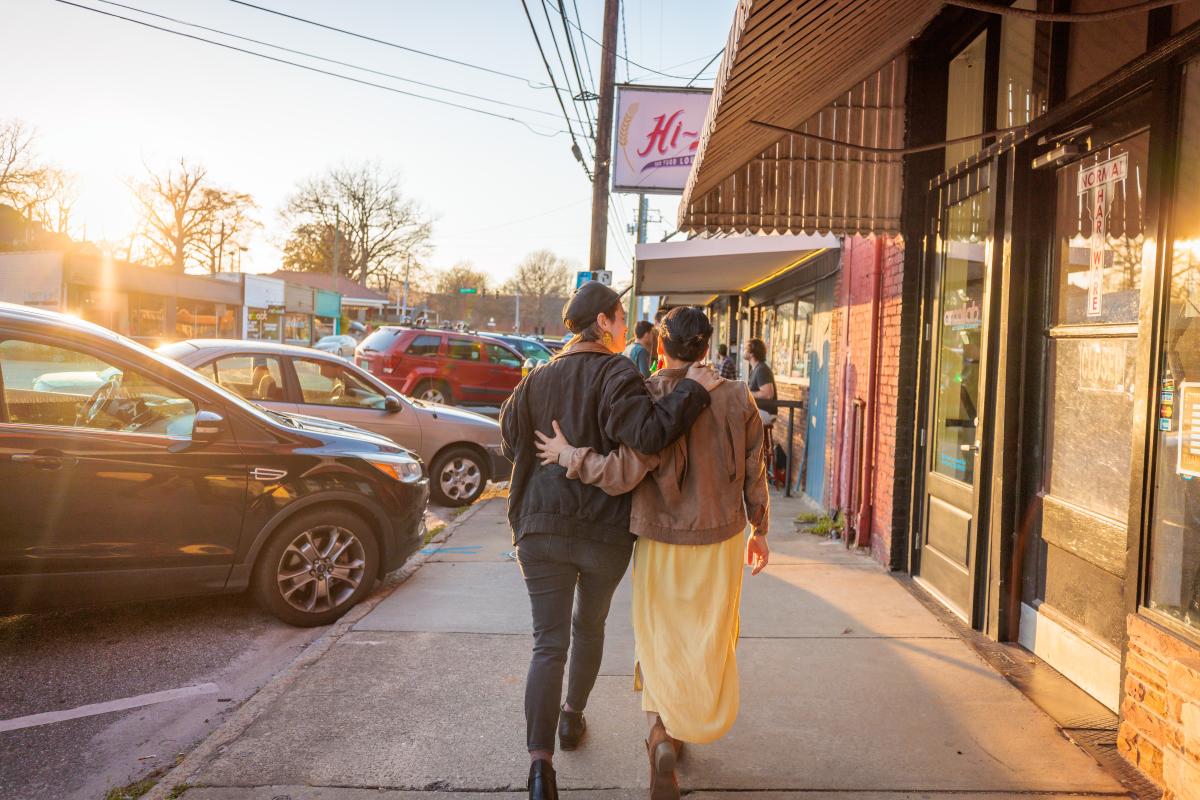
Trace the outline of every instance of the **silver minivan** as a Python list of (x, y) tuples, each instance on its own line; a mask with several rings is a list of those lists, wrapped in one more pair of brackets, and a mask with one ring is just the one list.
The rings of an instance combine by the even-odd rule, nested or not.
[(472, 503), (482, 494), (489, 480), (508, 481), (512, 465), (502, 454), (500, 428), (495, 420), (473, 412), (405, 397), (357, 366), (333, 354), (295, 346), (252, 340), (196, 340), (180, 341), (160, 347), (159, 352), (194, 369), (225, 388), (267, 408), (353, 426), (378, 433), (419, 454), (429, 467), (432, 500), (444, 506), (460, 506)]

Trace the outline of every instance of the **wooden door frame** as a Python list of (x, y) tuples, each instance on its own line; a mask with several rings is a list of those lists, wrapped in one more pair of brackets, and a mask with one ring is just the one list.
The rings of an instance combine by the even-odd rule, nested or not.
[(984, 216), (989, 223), (984, 265), (982, 305), (985, 312), (980, 334), (981, 346), (977, 408), (979, 423), (975, 434), (980, 446), (975, 458), (971, 508), (973, 545), (968, 556), (968, 579), (970, 583), (970, 607), (966, 609), (969, 625), (979, 629), (983, 620), (990, 582), (986, 579), (991, 550), (989, 511), (993, 454), (992, 439), (994, 349), (998, 331), (993, 316), (997, 311), (1003, 269), (1005, 217), (997, 213), (1007, 205), (1008, 190), (1002, 179), (1004, 158), (992, 158), (970, 165), (932, 182), (926, 206), (927, 231), (921, 292), (920, 341), (918, 358), (917, 445), (913, 460), (912, 530), (909, 552), (909, 572), (916, 577), (920, 572), (922, 543), (926, 537), (925, 511), (935, 413), (933, 372), (938, 342), (933, 341), (932, 331), (938, 320), (943, 272), (941, 266), (946, 241), (943, 236), (945, 217), (951, 207), (983, 192), (990, 194)]

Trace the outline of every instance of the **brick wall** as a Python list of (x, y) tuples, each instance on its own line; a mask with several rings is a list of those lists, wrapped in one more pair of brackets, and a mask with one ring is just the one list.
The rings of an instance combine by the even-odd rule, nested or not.
[(1164, 788), (1164, 800), (1200, 800), (1200, 649), (1169, 633), (1139, 616), (1130, 614), (1127, 621), (1129, 642), (1117, 745), (1122, 755)]
[(901, 379), (900, 372), (901, 321), (904, 255), (903, 240), (887, 236), (878, 251), (875, 237), (849, 237), (844, 240), (842, 268), (838, 276), (831, 339), (832, 364), (828, 427), (826, 494), (831, 504), (846, 510), (854, 483), (854, 400), (867, 400), (871, 349), (871, 300), (876, 268), (883, 270), (880, 301), (878, 398), (874, 454), (864, 454), (873, 461), (875, 470), (871, 546), (873, 557), (892, 567), (893, 492), (896, 481), (897, 411)]

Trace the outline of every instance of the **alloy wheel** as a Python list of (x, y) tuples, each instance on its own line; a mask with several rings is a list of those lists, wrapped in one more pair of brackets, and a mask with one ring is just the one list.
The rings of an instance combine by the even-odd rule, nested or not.
[(464, 457), (459, 457), (448, 460), (443, 467), (439, 476), (439, 482), (441, 490), (449, 499), (457, 501), (465, 500), (473, 496), (481, 486), (483, 477), (479, 467), (474, 461)]
[(363, 544), (351, 530), (335, 525), (324, 525), (308, 529), (295, 537), (283, 552), (277, 568), (276, 579), (280, 594), (287, 603), (297, 610), (307, 613), (321, 613), (336, 607), (348, 600), (363, 581), (366, 561)]
[(434, 385), (429, 385), (420, 395), (419, 399), (428, 402), (439, 404), (445, 404), (445, 397), (441, 389)]

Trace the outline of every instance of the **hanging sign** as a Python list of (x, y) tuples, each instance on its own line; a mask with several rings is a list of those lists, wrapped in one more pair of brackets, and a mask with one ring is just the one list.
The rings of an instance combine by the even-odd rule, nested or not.
[(1093, 201), (1090, 205), (1093, 223), (1090, 244), (1090, 264), (1087, 284), (1086, 315), (1093, 318), (1102, 316), (1103, 288), (1103, 277), (1106, 258), (1106, 219), (1107, 207), (1113, 184), (1126, 178), (1128, 166), (1128, 155), (1123, 153), (1116, 157), (1089, 167), (1081, 167), (1077, 179), (1077, 193), (1081, 195), (1094, 191)]
[(613, 190), (618, 192), (680, 194), (685, 187), (700, 140), (711, 97), (711, 90), (621, 85), (617, 87), (616, 127), (613, 158)]
[(1200, 477), (1200, 382), (1181, 382), (1178, 386), (1178, 397), (1177, 416), (1179, 427), (1177, 473), (1186, 476)]

